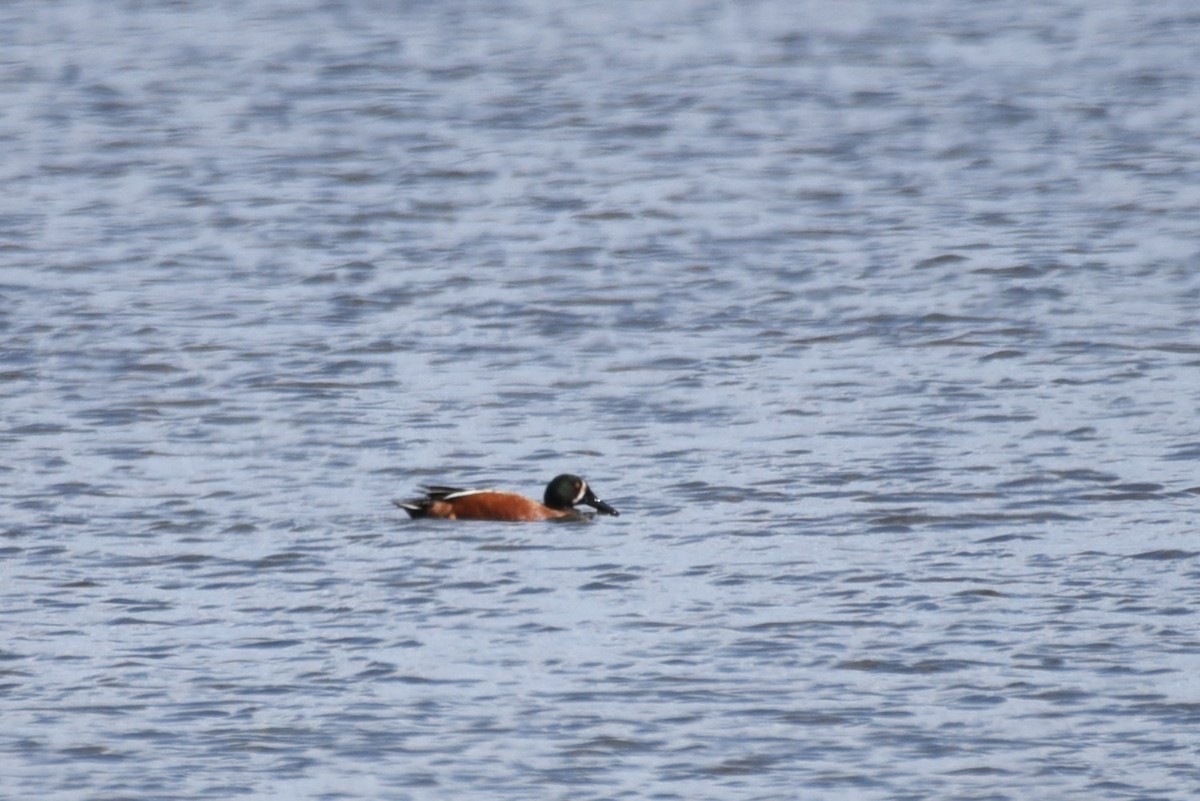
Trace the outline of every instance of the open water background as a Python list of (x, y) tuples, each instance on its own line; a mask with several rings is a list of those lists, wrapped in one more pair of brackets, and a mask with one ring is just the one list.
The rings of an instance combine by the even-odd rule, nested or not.
[[(612, 2), (11, 2), (0, 8), (0, 797), (16, 799), (1193, 799), (1200, 795), (1200, 474), (1200, 13), (1193, 2)], [(623, 516), (574, 526), (412, 523), (388, 504), (424, 483), (495, 484), (535, 495), (558, 471), (580, 472)]]

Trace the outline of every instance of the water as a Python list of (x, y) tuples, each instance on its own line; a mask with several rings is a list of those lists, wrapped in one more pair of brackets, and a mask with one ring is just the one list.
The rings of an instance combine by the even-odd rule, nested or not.
[[(615, 799), (1192, 799), (1199, 793), (1200, 643), (1197, 632), (1200, 309), (1200, 18), (1189, 2), (1093, 4), (1058, 0), (1022, 8), (990, 3), (604, 3), (67, 3), (9, 2), (0, 9), (0, 382), (5, 458), (0, 466), (0, 797), (59, 799)], [(561, 471), (580, 472), (623, 516), (574, 526), (412, 523), (388, 503), (426, 483), (498, 485), (532, 494)]]

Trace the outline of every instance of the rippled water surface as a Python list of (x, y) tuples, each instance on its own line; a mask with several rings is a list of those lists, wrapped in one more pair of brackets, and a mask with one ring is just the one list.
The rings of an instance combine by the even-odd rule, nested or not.
[[(710, 2), (168, 3), (18, 0), (0, 5), (0, 485), (0, 797), (18, 799), (1194, 799), (1200, 792), (1200, 546), (1197, 542), (1200, 483), (1200, 15), (1191, 2)], [(553, 474), (578, 471), (623, 515), (575, 525), (412, 522), (389, 504), (425, 483), (496, 485), (536, 495)]]

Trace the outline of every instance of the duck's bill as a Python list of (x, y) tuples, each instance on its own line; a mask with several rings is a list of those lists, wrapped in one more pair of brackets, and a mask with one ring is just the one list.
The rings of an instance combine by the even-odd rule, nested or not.
[(619, 512), (614, 508), (605, 502), (597, 498), (593, 497), (584, 501), (585, 503), (595, 509), (600, 513), (613, 516), (619, 516)]

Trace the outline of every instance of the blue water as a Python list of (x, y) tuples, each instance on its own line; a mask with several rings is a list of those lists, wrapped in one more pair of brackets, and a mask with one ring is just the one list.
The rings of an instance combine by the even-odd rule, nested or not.
[[(1194, 799), (1200, 791), (1197, 507), (1200, 502), (1200, 16), (1190, 3), (785, 2), (639, 3), (166, 3), (18, 0), (0, 6), (0, 656), (0, 797), (55, 799)], [(573, 526), (410, 521), (389, 503), (426, 483), (501, 487), (535, 495), (558, 472), (577, 472), (623, 514)]]

